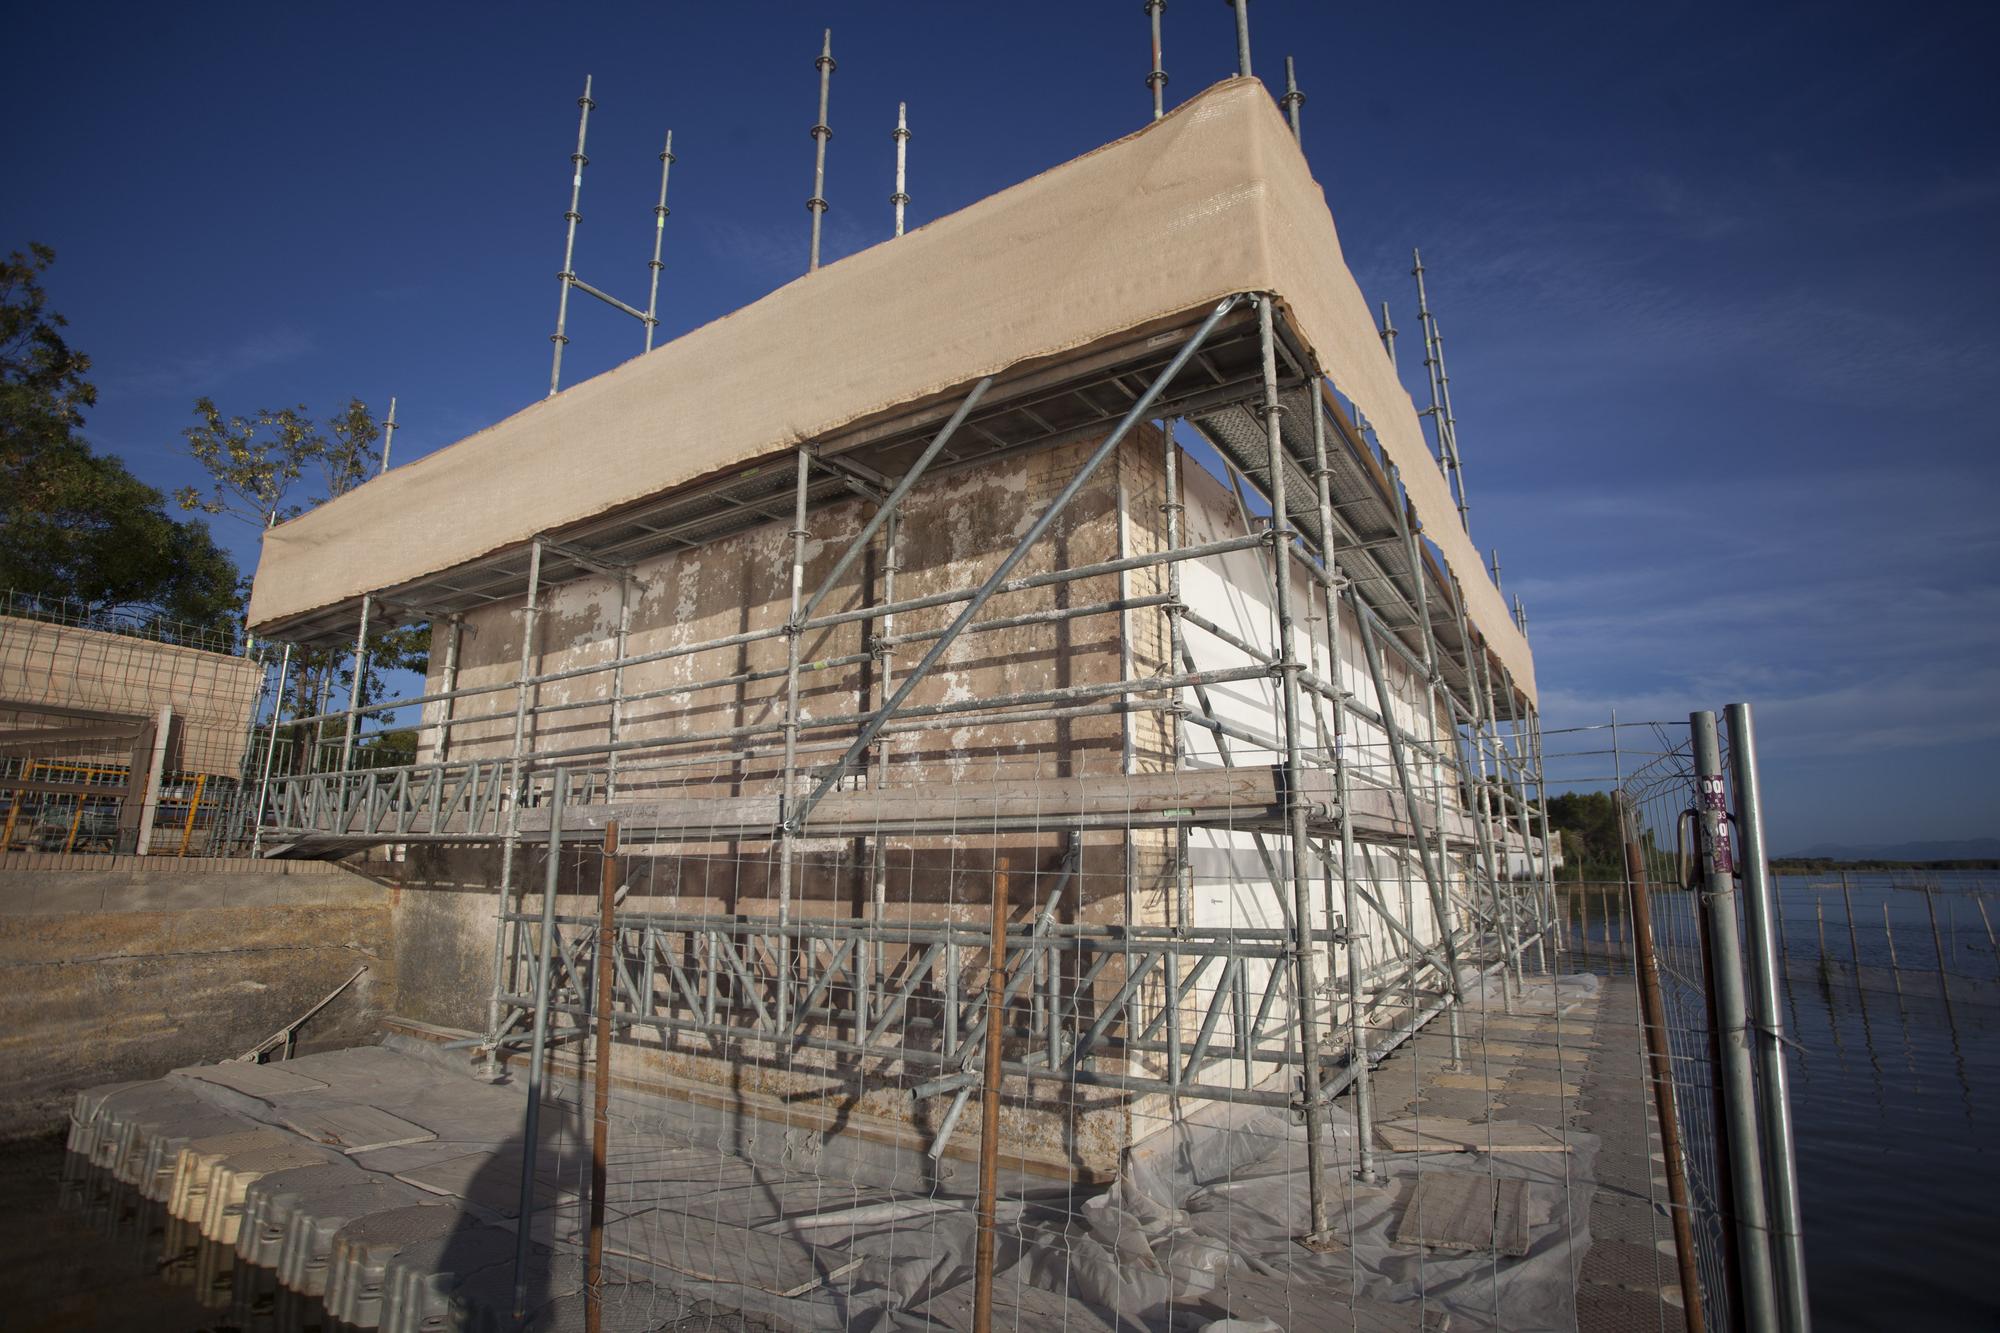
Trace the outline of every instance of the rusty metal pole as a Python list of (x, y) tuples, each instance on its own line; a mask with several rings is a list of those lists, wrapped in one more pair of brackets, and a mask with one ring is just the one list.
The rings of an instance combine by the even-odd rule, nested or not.
[(973, 1333), (990, 1333), (992, 1322), (992, 1288), (994, 1275), (997, 1190), (999, 1107), (1002, 1056), (1007, 910), (1007, 867), (1003, 858), (996, 862), (993, 883), (993, 910), (989, 962), (981, 1117), (981, 1150), (978, 1200)]
[(1674, 1097), (1669, 1039), (1651, 925), (1648, 884), (1635, 815), (1621, 794), (1617, 798), (1622, 829), (1628, 889), (1631, 899), (1643, 1023), (1667, 1177), (1670, 1212), (1686, 1325), (1689, 1333), (1704, 1333), (1705, 1327), (1682, 1142)]
[(620, 828), (615, 820), (607, 823), (604, 834), (596, 958), (594, 970), (596, 1027), (593, 1090), (592, 1169), (586, 1284), (586, 1333), (602, 1333), (602, 1277), (607, 1169), (608, 1113), (613, 1032), (614, 904), (620, 877), (617, 856)]

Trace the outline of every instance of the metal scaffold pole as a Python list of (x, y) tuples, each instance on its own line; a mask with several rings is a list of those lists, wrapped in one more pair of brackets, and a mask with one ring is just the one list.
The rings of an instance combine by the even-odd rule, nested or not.
[[(252, 838), (252, 856), (260, 856), (262, 847), (263, 818), (274, 762), (279, 724), (284, 711), (286, 685), (293, 649), (289, 641), (283, 648), (257, 792), (256, 803), (252, 813), (254, 824)], [(0, 840), (0, 851), (5, 849), (4, 840)]]
[(1155, 121), (1164, 116), (1164, 90), (1169, 78), (1163, 67), (1163, 56), (1161, 26), (1161, 14), (1166, 6), (1166, 0), (1145, 0), (1145, 10), (1150, 20), (1151, 38), (1152, 66), (1146, 78), (1152, 99), (1152, 116)]
[(488, 1049), (487, 1073), (497, 1075), (502, 1022), (502, 998), (507, 990), (510, 930), (508, 921), (513, 891), (513, 874), (520, 833), (520, 811), (524, 794), (521, 779), (531, 671), (538, 625), (543, 545), (539, 538), (532, 542), (523, 614), (522, 636), (515, 690), (516, 695), (505, 797), (508, 806), (502, 816), (505, 826), (502, 846), (498, 920), (496, 927), (487, 1031)]
[(514, 1315), (517, 1323), (526, 1319), (531, 1272), (529, 1260), (533, 1227), (528, 1222), (535, 1214), (536, 1168), (544, 1070), (547, 1054), (557, 899), (560, 888), (563, 812), (568, 796), (568, 771), (559, 768), (554, 775), (536, 967), (531, 1052), (528, 1065), (514, 1264)]
[(1455, 420), (1450, 403), (1449, 384), (1443, 361), (1442, 335), (1429, 307), (1420, 252), (1413, 248), (1413, 275), (1418, 289), (1420, 330), (1424, 343), (1424, 362), (1430, 394), (1430, 406), (1423, 414), (1432, 418), (1440, 459), (1447, 472), (1462, 525), (1469, 531), (1468, 508), (1455, 431)]
[(658, 201), (654, 209), (655, 233), (652, 256), (649, 266), (649, 294), (644, 321), (644, 347), (646, 351), (652, 350), (657, 330), (657, 300), (661, 273), (663, 269), (662, 255), (665, 223), (670, 213), (667, 203), (670, 167), (676, 160), (672, 147), (673, 138), (672, 131), (668, 129), (660, 159), (662, 166)]
[(830, 79), (837, 66), (831, 53), (830, 28), (824, 32), (822, 53), (814, 62), (819, 75), (818, 117), (810, 132), (815, 142), (815, 165), (813, 194), (806, 203), (811, 215), (810, 251), (808, 272), (816, 271), (820, 266), (822, 219), (828, 205), (825, 195), (826, 145), (832, 134), (828, 121)]
[(460, 615), (453, 615), (448, 620), (449, 630), (441, 679), (446, 697), (439, 702), (438, 737), (433, 757), (440, 763), (445, 762), (450, 756), (452, 722), (456, 700), (450, 696), (457, 688), (459, 673), (458, 667), (464, 633), (464, 618)]
[(1757, 1105), (1735, 897), (1735, 861), (1728, 821), (1728, 803), (1714, 712), (1699, 711), (1690, 715), (1696, 783), (1702, 902), (1712, 957), (1711, 977), (1720, 1060), (1720, 1098), (1726, 1126), (1727, 1166), (1734, 1202), (1734, 1230), (1747, 1327), (1760, 1330), (1780, 1328), (1769, 1245), (1769, 1217), (1759, 1142)]
[(1286, 77), (1286, 92), (1279, 100), (1286, 114), (1296, 143), (1302, 148), (1301, 108), (1306, 98), (1297, 86), (1294, 57), (1287, 55), (1285, 59)]
[(389, 470), (394, 434), (398, 424), (396, 419), (397, 401), (396, 397), (392, 396), (384, 425), (383, 442), (379, 466), (379, 474), (385, 474)]
[(1735, 703), (1725, 709), (1740, 845), (1746, 931), (1750, 955), (1761, 1121), (1767, 1147), (1774, 1230), (1772, 1235), (1784, 1333), (1806, 1333), (1810, 1320), (1789, 1089), (1779, 991), (1780, 963), (1776, 941), (1778, 908), (1767, 859), (1754, 727), (1749, 704)]
[(907, 192), (907, 145), (911, 135), (907, 127), (906, 103), (899, 102), (897, 127), (892, 135), (895, 146), (895, 189), (890, 199), (894, 208), (894, 236), (901, 237), (905, 231), (905, 209), (912, 199)]
[[(787, 654), (783, 724), (783, 759), (779, 801), (778, 921), (781, 927), (790, 923), (797, 828), (789, 813), (795, 794), (799, 723), (798, 700), (803, 630), (805, 545), (809, 535), (806, 524), (811, 458), (809, 445), (797, 449), (790, 579), (790, 610), (786, 628)], [(784, 1032), (788, 1018), (791, 981), (790, 937), (786, 936), (781, 946), (777, 999), (779, 1030)]]
[(362, 690), (367, 671), (367, 640), (373, 605), (373, 594), (364, 594), (361, 602), (359, 624), (353, 656), (353, 662), (341, 755), (340, 769), (344, 772), (351, 768), (357, 728), (357, 712), (360, 706)]
[(1310, 855), (1300, 736), (1300, 674), (1292, 602), (1292, 535), (1286, 491), (1286, 451), (1282, 435), (1283, 406), (1280, 400), (1273, 304), (1269, 294), (1257, 297), (1259, 343), (1263, 383), (1262, 415), (1264, 420), (1272, 507), (1270, 535), (1273, 587), (1276, 606), (1276, 668), (1279, 679), (1294, 938), (1292, 949), (1302, 1054), (1301, 1095), (1306, 1131), (1309, 1220), (1305, 1243), (1314, 1249), (1335, 1245), (1325, 1198), (1325, 1109), (1320, 1098), (1320, 1046), (1312, 923)]
[(1342, 910), (1347, 936), (1343, 948), (1348, 1005), (1349, 1066), (1355, 1095), (1357, 1154), (1356, 1180), (1375, 1183), (1373, 1094), (1359, 950), (1359, 900), (1351, 804), (1350, 758), (1347, 752), (1349, 694), (1344, 683), (1341, 623), (1341, 595), (1346, 585), (1338, 563), (1331, 489), (1333, 474), (1326, 446), (1325, 411), (1321, 398), (1322, 375), (1315, 374), (1309, 397), (1313, 414), (1314, 481), (1322, 543), (1322, 595), (1325, 608), (1329, 682), (1332, 688), (1332, 757), (1338, 813)]
[(580, 114), (577, 144), (572, 156), (572, 194), (566, 214), (566, 237), (563, 267), (559, 275), (559, 305), (555, 331), (552, 335), (553, 350), (549, 397), (559, 390), (563, 350), (567, 343), (566, 322), (569, 293), (576, 276), (573, 270), (574, 250), (577, 227), (580, 220), (580, 194), (583, 172), (588, 160), (585, 151), (589, 113), (595, 104), (591, 96), (592, 78), (587, 75), (585, 89), (579, 100)]
[(1253, 75), (1251, 56), (1248, 9), (1248, 0), (1228, 0), (1234, 10), (1235, 29), (1238, 63), (1238, 76), (1247, 78)]

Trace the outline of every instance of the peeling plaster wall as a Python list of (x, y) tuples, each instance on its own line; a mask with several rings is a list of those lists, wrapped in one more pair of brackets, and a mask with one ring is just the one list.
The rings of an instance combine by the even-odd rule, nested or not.
[[(897, 601), (976, 586), (1047, 507), (1096, 444), (1087, 440), (928, 478), (906, 497), (895, 556)], [(635, 567), (629, 605), (628, 657), (781, 625), (788, 619), (791, 573), (790, 521), (776, 522)], [(445, 1027), (484, 1028), (500, 853), (412, 848), (397, 937), (407, 975), (403, 1014)], [(726, 1088), (748, 1108), (821, 1109), (896, 1132), (926, 1134), (943, 1102), (912, 1107), (904, 1081), (936, 1073), (935, 1063), (867, 1060), (860, 1092), (827, 1054), (805, 1050), (789, 1057), (681, 1034), (664, 1048), (649, 1031), (620, 1044), (620, 1066)], [(778, 722), (783, 716), (786, 641), (779, 636), (626, 668), (621, 740), (661, 740)], [(1065, 851), (1060, 834), (1000, 839), (970, 827), (963, 837), (885, 840), (881, 877), (886, 921), (987, 923), (996, 859), (1008, 865), (1016, 922), (1037, 911)], [(965, 724), (892, 735), (884, 747), (891, 782), (934, 787), (960, 780), (1122, 773), (1124, 728), (1116, 715), (988, 726)], [(1121, 617), (1103, 615), (962, 636), (909, 700), (913, 707), (1118, 680)], [(718, 914), (776, 912), (775, 848), (769, 841), (626, 847), (627, 909)], [(1127, 1139), (1125, 1100), (1099, 1093), (1056, 1101), (1052, 1082), (1027, 1089), (1008, 1115), (1008, 1140), (1030, 1170), (1109, 1174)], [(805, 720), (863, 713), (882, 697), (874, 662), (820, 665), (865, 652), (871, 636), (943, 629), (963, 603), (902, 613), (889, 625), (858, 621), (813, 632), (802, 641), (801, 715)], [(1016, 577), (1111, 560), (1121, 553), (1120, 477), (1128, 457), (1161, 449), (1159, 433), (1143, 426), (1107, 462), (1015, 571)], [(657, 767), (657, 756), (620, 759), (617, 798), (772, 792), (782, 769), (776, 733), (746, 743), (720, 740), (689, 746), (689, 753), (729, 751), (735, 758), (682, 768)], [(614, 657), (621, 593), (616, 580), (596, 576), (545, 591), (530, 671), (558, 671)], [(794, 883), (794, 912), (842, 919), (874, 912), (875, 850), (867, 840), (806, 839)], [(526, 747), (543, 752), (603, 742), (609, 725), (612, 675), (604, 671), (532, 690), (531, 705), (578, 705), (529, 716)], [(1116, 831), (1084, 836), (1081, 868), (1058, 911), (1064, 921), (1122, 921), (1132, 915), (1128, 838)], [(518, 676), (523, 614), (516, 605), (467, 616), (458, 686), (510, 685)], [(457, 702), (447, 751), (453, 760), (502, 757), (510, 751), (515, 694), (511, 688)], [(809, 512), (804, 586), (809, 595), (875, 510), (858, 497)], [(1116, 575), (995, 596), (980, 620), (1108, 602), (1121, 595)], [(882, 534), (822, 604), (826, 614), (880, 600), (890, 554)], [(595, 853), (563, 868), (563, 911), (594, 911)], [(801, 767), (830, 764), (853, 728), (801, 735)], [(911, 1010), (923, 1022), (942, 1023), (940, 975), (919, 985)], [(538, 899), (542, 858), (525, 847), (513, 882)], [(985, 977), (984, 949), (960, 957), (963, 1001)], [(895, 648), (889, 667), (897, 681), (930, 646), (923, 640)], [(436, 755), (443, 709), (434, 704), (425, 719), (425, 752)], [(960, 1152), (978, 1135), (970, 1116), (956, 1132)], [(430, 691), (443, 689), (442, 654), (434, 654)], [(1114, 991), (1123, 975), (1109, 968), (1097, 985)]]

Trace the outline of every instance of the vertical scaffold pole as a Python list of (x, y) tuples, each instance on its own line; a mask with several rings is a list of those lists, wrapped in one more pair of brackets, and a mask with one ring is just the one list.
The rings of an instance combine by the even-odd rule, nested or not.
[(372, 594), (364, 594), (361, 604), (358, 630), (354, 652), (348, 703), (345, 715), (345, 728), (342, 746), (340, 769), (344, 772), (351, 768), (352, 755), (356, 739), (357, 724), (363, 683), (367, 672), (367, 640), (373, 605)]
[(1777, 906), (1767, 862), (1754, 726), (1749, 704), (1735, 702), (1726, 709), (1740, 848), (1755, 1019), (1761, 1118), (1766, 1141), (1772, 1201), (1778, 1289), (1784, 1333), (1806, 1333), (1810, 1323), (1794, 1145), (1778, 983), (1780, 961), (1776, 945)]
[[(262, 823), (275, 756), (278, 728), (284, 708), (286, 684), (292, 652), (292, 644), (286, 643), (283, 649), (257, 792), (256, 802), (253, 812), (252, 857), (261, 856)], [(0, 850), (5, 850), (5, 841), (0, 839)]]
[(1397, 362), (1395, 343), (1398, 333), (1392, 322), (1389, 303), (1385, 300), (1381, 304), (1381, 322), (1379, 334), (1392, 368), (1396, 368)]
[(799, 674), (801, 665), (804, 562), (807, 536), (806, 521), (811, 459), (808, 445), (797, 449), (793, 526), (789, 616), (786, 628), (787, 661), (783, 734), (783, 759), (779, 800), (780, 848), (778, 903), (778, 923), (780, 927), (777, 1003), (778, 1027), (782, 1035), (787, 1029), (791, 983), (791, 939), (783, 928), (789, 924), (793, 884), (793, 863), (797, 837), (790, 814), (793, 800), (797, 759)]
[(588, 161), (585, 151), (589, 111), (596, 105), (591, 97), (592, 81), (588, 74), (583, 94), (579, 99), (580, 115), (577, 145), (571, 157), (573, 167), (571, 200), (565, 215), (567, 229), (563, 267), (559, 275), (559, 305), (555, 331), (552, 335), (553, 351), (549, 397), (558, 391), (563, 350), (567, 343), (566, 322), (568, 298), (575, 275), (573, 270), (574, 244), (580, 216), (580, 192), (584, 168)]
[(1768, 1243), (1769, 1219), (1759, 1143), (1756, 1100), (1735, 896), (1735, 861), (1728, 821), (1728, 802), (1714, 712), (1703, 710), (1690, 714), (1695, 772), (1703, 905), (1712, 957), (1711, 979), (1720, 1052), (1720, 1093), (1727, 1130), (1728, 1167), (1735, 1207), (1735, 1229), (1747, 1328), (1780, 1329)]
[(1166, 0), (1145, 0), (1145, 9), (1150, 19), (1152, 66), (1146, 79), (1152, 98), (1153, 107), (1152, 114), (1154, 120), (1162, 119), (1164, 112), (1163, 97), (1168, 78), (1163, 66), (1161, 15), (1166, 6)]
[[(1509, 718), (1514, 730), (1514, 770), (1517, 819), (1527, 871), (1533, 887), (1536, 919), (1541, 916), (1541, 892), (1542, 870), (1533, 850), (1534, 826), (1527, 796), (1528, 738), (1520, 694), (1510, 672), (1502, 674), (1509, 705)], [(1538, 967), (1546, 968), (1546, 953), (1537, 939)], [(1544, 842), (1543, 859), (1547, 857), (1547, 846)]]
[(1294, 58), (1288, 54), (1285, 58), (1286, 78), (1286, 92), (1279, 100), (1286, 114), (1296, 143), (1303, 149), (1301, 117), (1301, 109), (1306, 97), (1297, 87)]
[(1426, 372), (1431, 392), (1431, 406), (1427, 414), (1432, 416), (1441, 460), (1453, 488), (1462, 526), (1469, 532), (1468, 508), (1455, 433), (1455, 417), (1451, 408), (1448, 379), (1444, 366), (1441, 334), (1435, 318), (1429, 309), (1420, 252), (1413, 248), (1413, 275), (1418, 289), (1420, 329), (1424, 342)]
[(568, 792), (568, 771), (558, 768), (555, 773), (547, 847), (547, 858), (535, 979), (531, 1055), (528, 1063), (514, 1271), (514, 1313), (517, 1326), (526, 1320), (530, 1271), (529, 1264), (532, 1230), (527, 1220), (533, 1217), (543, 1077), (547, 1051), (557, 897), (560, 886), (563, 811)]
[[(449, 696), (456, 691), (459, 674), (459, 659), (461, 650), (464, 624), (462, 615), (453, 615), (448, 620), (450, 631), (446, 643), (442, 677), (442, 692)], [(441, 763), (449, 760), (451, 731), (456, 699), (447, 697), (440, 702), (439, 733), (434, 753), (435, 761)]]
[(1309, 397), (1313, 414), (1314, 481), (1322, 543), (1322, 576), (1328, 656), (1328, 680), (1333, 692), (1332, 759), (1339, 825), (1342, 910), (1347, 936), (1343, 946), (1348, 997), (1349, 1060), (1355, 1096), (1358, 1159), (1355, 1179), (1374, 1184), (1373, 1095), (1359, 951), (1359, 897), (1351, 812), (1349, 759), (1346, 749), (1348, 725), (1348, 696), (1343, 669), (1340, 595), (1344, 585), (1336, 553), (1331, 484), (1333, 476), (1325, 436), (1325, 411), (1321, 398), (1322, 376), (1316, 372)]
[(1235, 26), (1238, 61), (1238, 73), (1240, 77), (1251, 77), (1253, 73), (1251, 57), (1248, 10), (1248, 0), (1228, 0), (1235, 12)]
[(635, 581), (629, 573), (621, 571), (617, 575), (619, 585), (617, 621), (615, 641), (615, 659), (621, 664), (613, 668), (611, 684), (612, 695), (608, 718), (606, 789), (606, 802), (616, 799), (620, 751), (618, 747), (624, 721), (624, 668), (622, 664), (627, 655), (632, 615), (633, 586)]
[(1305, 1118), (1309, 1199), (1308, 1247), (1321, 1248), (1334, 1244), (1325, 1200), (1325, 1109), (1319, 1096), (1321, 1059), (1314, 960), (1307, 809), (1302, 780), (1299, 673), (1302, 668), (1296, 649), (1291, 582), (1291, 529), (1286, 490), (1286, 447), (1283, 440), (1273, 299), (1266, 293), (1257, 299), (1269, 494), (1272, 505), (1270, 540), (1277, 629), (1276, 666), (1280, 679), (1284, 767), (1294, 931), (1293, 957), (1302, 1057), (1301, 1095)]
[(586, 1303), (586, 1333), (602, 1333), (603, 1280), (602, 1276), (608, 1171), (609, 1100), (614, 1027), (615, 905), (619, 879), (619, 824), (614, 820), (607, 822), (603, 837), (597, 936), (593, 971), (595, 1030), (593, 1093), (591, 1192), (585, 1281)]
[[(1167, 421), (1164, 442), (1164, 502), (1160, 507), (1164, 520), (1166, 550), (1173, 551), (1181, 547), (1185, 506), (1180, 497), (1180, 449), (1174, 436), (1173, 421)], [(1165, 571), (1167, 601), (1162, 609), (1166, 618), (1170, 672), (1181, 670), (1186, 641), (1183, 614), (1181, 561), (1168, 561)], [(1182, 929), (1189, 923), (1191, 891), (1188, 830), (1184, 822), (1175, 822), (1174, 903), (1173, 925)], [(1182, 697), (1176, 691), (1171, 713), (1174, 772), (1182, 771), (1188, 760), (1188, 731)], [(1176, 1014), (1172, 1031), (1180, 1031)]]
[(488, 1019), (488, 1075), (498, 1073), (502, 998), (506, 990), (509, 949), (510, 925), (507, 919), (513, 894), (513, 871), (518, 847), (522, 792), (521, 775), (529, 690), (528, 685), (538, 626), (542, 542), (538, 538), (532, 542), (524, 608), (521, 648), (518, 661), (515, 709), (505, 795), (505, 832), (502, 844), (501, 875)]
[(906, 104), (899, 101), (897, 129), (891, 134), (895, 144), (896, 167), (895, 172), (895, 190), (890, 199), (894, 207), (894, 236), (901, 237), (905, 231), (905, 209), (912, 200), (906, 189), (907, 143), (911, 136), (907, 127)]
[(1410, 823), (1449, 974), (1445, 979), (1449, 1002), (1455, 1007), (1463, 1004), (1463, 997), (1456, 938), (1450, 927), (1451, 919), (1443, 876), (1442, 850), (1434, 859), (1430, 833), (1425, 827), (1404, 750), (1400, 725), (1396, 722), (1372, 624), (1373, 612), (1361, 602), (1350, 585), (1347, 595), (1359, 626), (1359, 635), (1376, 696), (1392, 763)]
[[(1553, 852), (1556, 845), (1551, 832), (1543, 740), (1539, 708), (1531, 707), (1528, 715), (1534, 779), (1543, 846), (1542, 867), (1544, 929), (1552, 931), (1558, 914), (1553, 868)], [(1566, 939), (1561, 931), (1553, 931), (1556, 951), (1561, 951)]]
[(830, 79), (837, 65), (831, 55), (830, 28), (824, 33), (822, 54), (814, 62), (819, 75), (818, 117), (810, 132), (815, 142), (814, 192), (806, 204), (812, 215), (808, 272), (816, 271), (820, 264), (822, 219), (829, 204), (824, 196), (826, 146), (832, 134), (828, 122)]
[(382, 451), (379, 463), (379, 474), (385, 474), (389, 471), (394, 434), (398, 423), (396, 419), (397, 399), (392, 395), (384, 427)]
[[(1391, 502), (1396, 509), (1400, 533), (1411, 570), (1412, 597), (1423, 635), (1426, 709), (1429, 723), (1427, 739), (1431, 753), (1426, 761), (1432, 771), (1431, 787), (1434, 827), (1439, 831), (1438, 870), (1449, 903), (1448, 878), (1445, 861), (1442, 774), (1440, 735), (1438, 721), (1441, 711), (1440, 688), (1443, 680), (1429, 602), (1428, 581), (1416, 527), (1411, 520), (1411, 508), (1398, 470), (1392, 464), (1388, 466)], [(1455, 912), (1441, 922), (1441, 929), (1456, 932)]]
[(653, 349), (657, 327), (657, 298), (661, 273), (663, 269), (662, 254), (665, 222), (670, 213), (667, 203), (670, 167), (677, 160), (672, 150), (673, 135), (670, 129), (666, 132), (663, 150), (660, 156), (662, 168), (658, 201), (654, 210), (655, 222), (655, 234), (652, 258), (649, 265), (649, 294), (644, 325), (644, 347), (647, 352)]

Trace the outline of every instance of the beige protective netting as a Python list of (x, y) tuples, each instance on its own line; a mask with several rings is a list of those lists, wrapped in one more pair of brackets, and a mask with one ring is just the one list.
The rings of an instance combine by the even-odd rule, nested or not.
[(1276, 293), (1332, 381), (1361, 407), (1402, 476), (1422, 526), (1462, 585), (1470, 618), (1532, 700), (1533, 658), (1458, 521), (1449, 491), (1343, 257), (1330, 212), (1304, 158), (1260, 82), (1237, 78), (1212, 87), (1145, 129), (917, 230), (809, 274), (748, 306), (268, 531), (250, 605), (251, 629), (442, 571), (627, 504), (768, 458), (891, 407), (919, 401), (1022, 362), (1067, 351), (1247, 290)]

